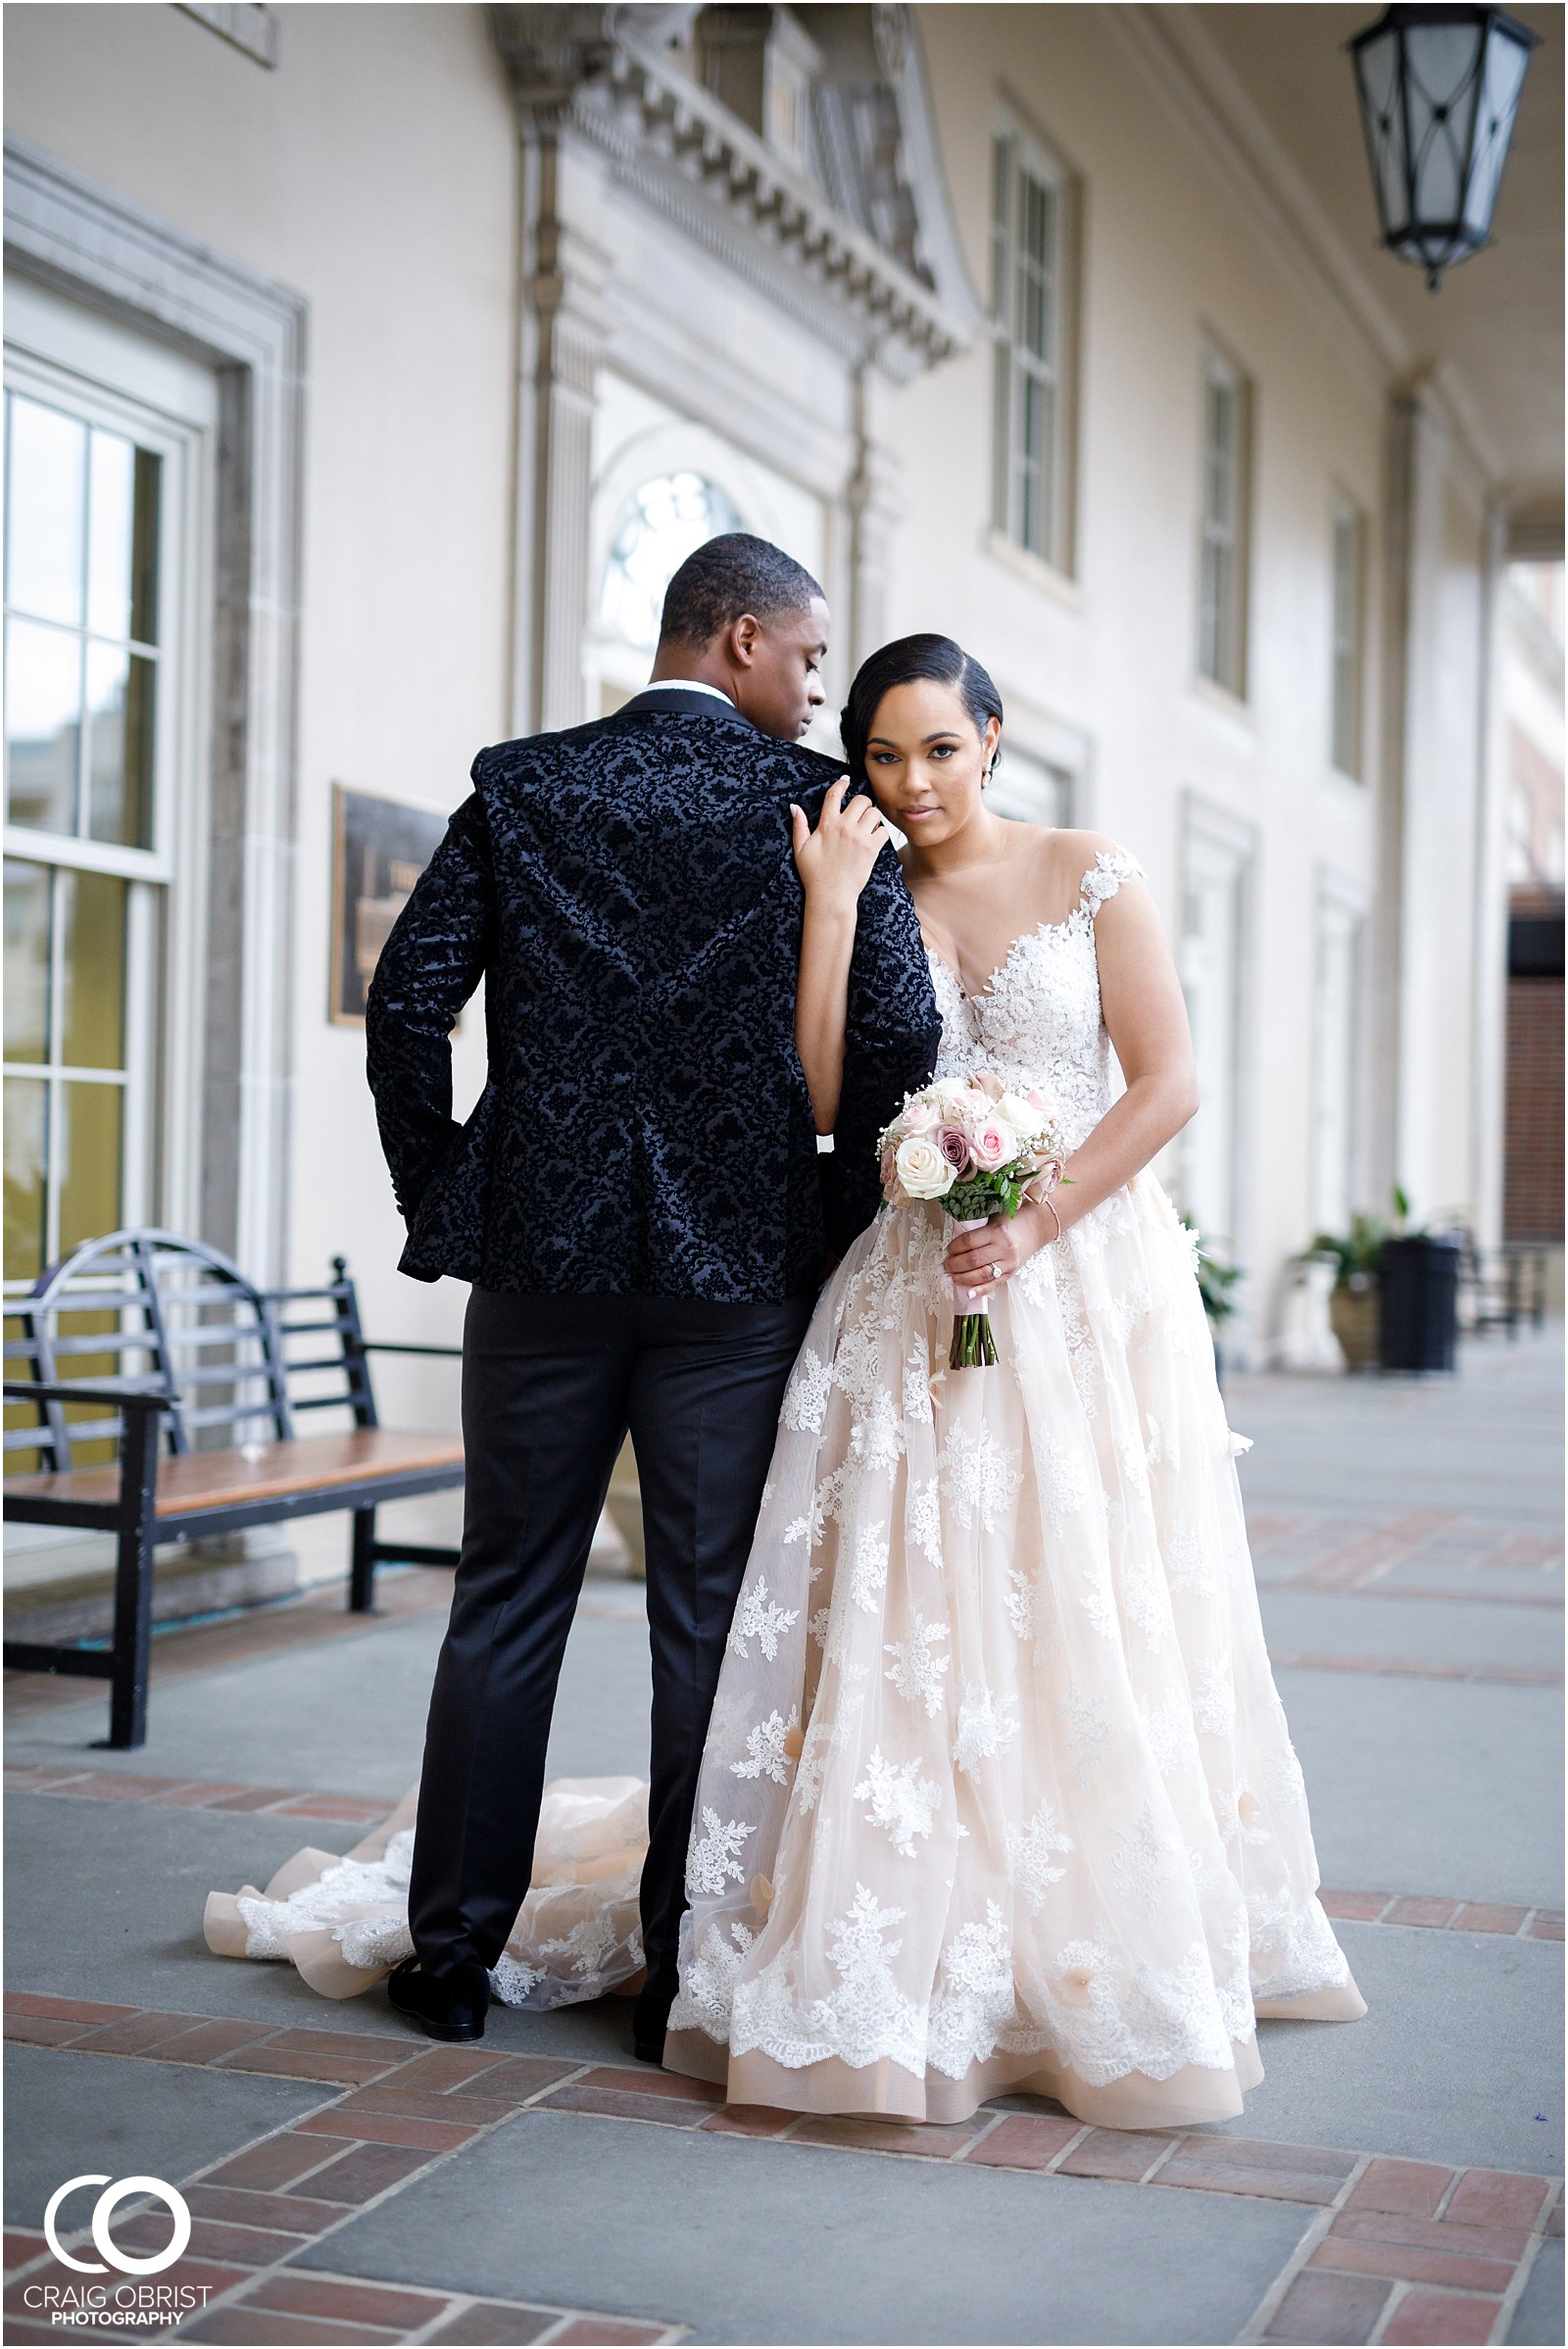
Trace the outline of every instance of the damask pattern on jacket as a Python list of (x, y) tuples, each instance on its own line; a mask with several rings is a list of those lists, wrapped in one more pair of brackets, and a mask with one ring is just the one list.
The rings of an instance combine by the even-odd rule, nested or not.
[[(490, 1288), (537, 1294), (646, 1294), (761, 1301), (808, 1291), (820, 1275), (825, 1244), (840, 1250), (877, 1210), (876, 1132), (932, 1067), (941, 1028), (911, 905), (892, 851), (883, 853), (861, 901), (851, 983), (844, 1093), (836, 1153), (818, 1161), (810, 1104), (792, 1033), (803, 901), (790, 848), (789, 802), (815, 815), (839, 767), (816, 754), (775, 741), (716, 706), (713, 716), (647, 710), (481, 752), (466, 801), (394, 928), (368, 992), (367, 1055), (383, 1145), (410, 1234), (401, 1268), (421, 1280), (448, 1274)], [(461, 1127), (452, 1116), (450, 1030), (483, 977), (489, 1076), (474, 1113)]]

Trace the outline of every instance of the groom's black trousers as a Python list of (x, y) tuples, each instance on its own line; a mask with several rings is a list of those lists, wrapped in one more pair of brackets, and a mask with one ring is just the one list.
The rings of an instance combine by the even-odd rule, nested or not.
[(753, 1539), (785, 1384), (808, 1323), (812, 1298), (739, 1305), (681, 1298), (514, 1295), (473, 1290), (466, 1314), (462, 1409), (466, 1460), (465, 1526), (450, 1624), (439, 1659), (426, 1735), (410, 1901), (413, 1937), (422, 1967), (438, 1975), (474, 1960), (494, 1966), (529, 1884), (555, 1690), (590, 1546), (616, 1455), (628, 1427), (636, 1449), (644, 1523), (653, 1683), (650, 1840), (640, 1898), (651, 1991), (667, 1996), (675, 1987), (685, 1859), (701, 1756), (728, 1630)]

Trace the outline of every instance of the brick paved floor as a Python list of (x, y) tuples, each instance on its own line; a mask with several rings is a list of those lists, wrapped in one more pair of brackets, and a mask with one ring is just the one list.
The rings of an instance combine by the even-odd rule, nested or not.
[[(325, 2009), (289, 1972), (212, 1961), (198, 1939), (205, 1888), (264, 1879), (302, 1839), (346, 1849), (408, 1777), (447, 1586), (438, 1576), (387, 1575), (382, 1619), (348, 1625), (328, 1597), (158, 1640), (151, 1742), (136, 1756), (94, 1753), (103, 1702), (38, 1680), (11, 1683), (8, 2122), (6, 2339), (57, 2338), (61, 2293), (94, 2282), (58, 2266), (38, 2232), (48, 2192), (85, 2170), (166, 2177), (187, 2193), (192, 2243), (161, 2280), (192, 2287), (179, 2337), (235, 2342), (1070, 2341), (1561, 2342), (1560, 1870), (1561, 1544), (1557, 1495), (1560, 1391), (1552, 1346), (1477, 1349), (1452, 1384), (1235, 1380), (1229, 1415), (1256, 1444), (1243, 1470), (1268, 1633), (1309, 1784), (1325, 1883), (1373, 2012), (1353, 2030), (1262, 2026), (1265, 2078), (1243, 2120), (1218, 2129), (1131, 2134), (1085, 2129), (1043, 2102), (1004, 2097), (959, 2128), (930, 2129), (724, 2110), (710, 2090), (630, 2065), (626, 2002), (494, 2021), (482, 2048), (435, 2051), (401, 2031), (378, 1996)], [(637, 1591), (596, 1584), (572, 1640), (552, 1758), (562, 1771), (642, 1767), (647, 1639)], [(116, 2240), (143, 2256), (169, 2239), (167, 2213), (122, 2206)], [(80, 2230), (91, 2209), (84, 2191), (61, 2215)]]

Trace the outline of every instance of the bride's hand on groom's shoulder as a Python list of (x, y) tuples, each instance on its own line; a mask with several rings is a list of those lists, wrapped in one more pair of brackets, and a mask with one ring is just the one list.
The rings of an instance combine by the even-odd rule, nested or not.
[(815, 829), (800, 806), (790, 805), (795, 863), (809, 902), (825, 908), (854, 910), (889, 834), (872, 799), (862, 794), (852, 796), (852, 780), (846, 774), (827, 789)]

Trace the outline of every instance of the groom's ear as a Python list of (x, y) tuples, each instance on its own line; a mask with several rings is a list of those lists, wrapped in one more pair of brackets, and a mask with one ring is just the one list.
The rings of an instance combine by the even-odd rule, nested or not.
[(725, 631), (726, 649), (738, 665), (748, 668), (755, 665), (760, 640), (762, 634), (761, 624), (755, 614), (745, 613), (730, 622)]

